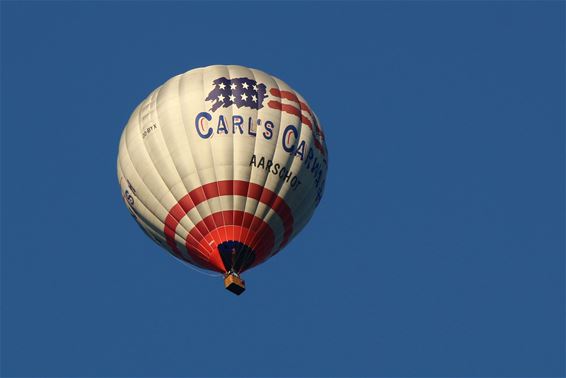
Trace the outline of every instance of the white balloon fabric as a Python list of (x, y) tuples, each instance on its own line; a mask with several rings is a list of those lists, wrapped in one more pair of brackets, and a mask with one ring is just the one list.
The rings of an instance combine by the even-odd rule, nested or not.
[(122, 134), (118, 157), (118, 177), (123, 197), (129, 210), (146, 234), (176, 257), (199, 267), (224, 273), (240, 273), (263, 262), (281, 250), (309, 221), (323, 194), (328, 162), (325, 138), (317, 117), (302, 97), (282, 81), (261, 71), (240, 66), (216, 65), (192, 70), (172, 78), (151, 93), (133, 112)]

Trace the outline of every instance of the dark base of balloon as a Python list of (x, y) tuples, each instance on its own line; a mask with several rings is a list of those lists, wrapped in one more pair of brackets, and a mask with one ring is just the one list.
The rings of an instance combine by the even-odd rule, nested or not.
[(225, 271), (229, 273), (234, 272), (238, 274), (247, 269), (254, 262), (256, 254), (254, 250), (247, 245), (239, 241), (229, 240), (218, 245), (218, 250), (225, 268)]

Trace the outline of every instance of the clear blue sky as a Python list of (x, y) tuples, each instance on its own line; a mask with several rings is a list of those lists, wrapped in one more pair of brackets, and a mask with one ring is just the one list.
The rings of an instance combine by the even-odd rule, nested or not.
[[(2, 249), (1, 274), (1, 373), (5, 376), (481, 376), (561, 376), (565, 374), (564, 142), (565, 106), (565, 3), (560, 1), (522, 2), (334, 2), (330, 3), (68, 2), (1, 2)], [(221, 280), (200, 275), (180, 264), (146, 238), (123, 206), (115, 173), (119, 135), (132, 110), (150, 91), (175, 74), (209, 64), (236, 64), (254, 67), (281, 78), (304, 95), (323, 121), (330, 153), (330, 166), (325, 197), (308, 227), (277, 257), (247, 274), (248, 291), (239, 298), (225, 291)]]

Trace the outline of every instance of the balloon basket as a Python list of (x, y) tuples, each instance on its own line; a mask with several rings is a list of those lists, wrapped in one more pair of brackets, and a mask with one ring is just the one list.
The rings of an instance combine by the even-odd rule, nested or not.
[(239, 295), (245, 291), (245, 281), (242, 280), (237, 274), (233, 273), (230, 273), (226, 275), (224, 280), (225, 288), (233, 293), (237, 295)]

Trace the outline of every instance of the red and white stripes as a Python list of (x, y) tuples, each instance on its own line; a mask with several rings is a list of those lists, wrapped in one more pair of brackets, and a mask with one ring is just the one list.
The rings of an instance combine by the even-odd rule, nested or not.
[(269, 207), (277, 214), (283, 225), (283, 238), (278, 246), (274, 246), (276, 240), (272, 227), (262, 219), (243, 211), (230, 210), (214, 213), (205, 217), (190, 230), (185, 241), (185, 245), (194, 262), (208, 269), (224, 271), (224, 267), (216, 247), (224, 241), (233, 240), (240, 241), (256, 251), (257, 257), (252, 266), (259, 264), (271, 255), (285, 246), (292, 235), (294, 221), (292, 211), (282, 198), (270, 190), (257, 184), (234, 180), (226, 180), (207, 184), (193, 190), (182, 198), (170, 209), (165, 221), (164, 231), (167, 243), (171, 249), (178, 257), (182, 259), (182, 254), (175, 239), (176, 230), (182, 219), (193, 209), (200, 204), (213, 198), (224, 196), (243, 196), (262, 203)]
[[(315, 147), (320, 151), (323, 156), (326, 156), (326, 152), (322, 142), (324, 139), (324, 135), (316, 120), (315, 116), (312, 112), (307, 104), (299, 99), (294, 92), (280, 90), (272, 87), (269, 92), (273, 96), (278, 98), (281, 100), (270, 100), (267, 105), (271, 108), (283, 111), (296, 116), (300, 118), (302, 123), (309, 127), (313, 133)], [(283, 100), (289, 100), (287, 102)]]

